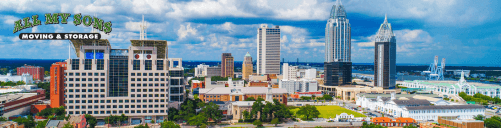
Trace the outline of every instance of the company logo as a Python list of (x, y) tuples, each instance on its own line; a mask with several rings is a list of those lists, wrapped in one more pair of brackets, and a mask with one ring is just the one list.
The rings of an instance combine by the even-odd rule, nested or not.
[[(88, 39), (100, 39), (101, 35), (98, 33), (21, 33), (18, 37), (22, 40), (58, 40), (79, 39), (83, 40)], [(105, 22), (103, 20), (96, 17), (92, 17), (88, 15), (83, 16), (79, 13), (74, 15), (73, 19), (74, 19), (73, 23), (75, 26), (82, 25), (82, 24), (87, 27), (91, 26), (96, 29), (105, 33), (106, 35), (112, 31), (112, 25), (111, 21)], [(13, 34), (27, 28), (31, 28), (37, 26), (42, 25), (42, 21), (40, 21), (38, 15), (32, 15), (34, 16), (24, 18), (20, 20), (14, 21), (14, 29)], [(44, 25), (54, 24), (68, 24), (68, 18), (72, 15), (69, 13), (45, 13), (45, 20)]]

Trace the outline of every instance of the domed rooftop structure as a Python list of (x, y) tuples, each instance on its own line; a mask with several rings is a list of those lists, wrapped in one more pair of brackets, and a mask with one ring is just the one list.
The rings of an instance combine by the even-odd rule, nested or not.
[(246, 57), (251, 57), (251, 56), (248, 51), (245, 56)]
[(330, 17), (331, 18), (346, 17), (346, 12), (343, 5), (342, 4), (340, 0), (335, 1), (338, 3), (332, 7)]

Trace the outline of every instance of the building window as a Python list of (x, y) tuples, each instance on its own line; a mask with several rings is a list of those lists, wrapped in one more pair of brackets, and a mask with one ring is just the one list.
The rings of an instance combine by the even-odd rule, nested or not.
[(104, 70), (104, 60), (103, 59), (100, 59), (96, 60), (97, 62), (96, 61), (97, 65), (97, 70)]
[(145, 60), (145, 70), (152, 70), (152, 60)]
[(72, 70), (79, 70), (79, 59), (73, 59), (71, 60)]
[(164, 70), (163, 67), (164, 67), (164, 63), (163, 60), (157, 60), (157, 70)]
[(133, 70), (140, 70), (140, 60), (133, 60)]
[(84, 70), (92, 70), (92, 59), (85, 59), (84, 61), (85, 67), (84, 65)]

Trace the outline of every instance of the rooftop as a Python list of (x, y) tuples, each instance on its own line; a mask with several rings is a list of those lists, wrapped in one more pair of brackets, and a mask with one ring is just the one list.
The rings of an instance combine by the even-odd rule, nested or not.
[[(229, 87), (214, 87), (216, 88), (204, 89), (200, 89), (199, 92), (201, 94), (230, 94), (232, 89), (238, 89), (244, 94), (263, 94), (267, 93), (268, 87)], [(282, 94), (287, 93), (287, 90), (282, 88), (272, 88), (272, 93), (277, 94)]]
[(479, 105), (441, 105), (439, 106), (418, 106), (406, 107), (407, 110), (422, 110), (439, 109), (483, 109), (485, 108)]

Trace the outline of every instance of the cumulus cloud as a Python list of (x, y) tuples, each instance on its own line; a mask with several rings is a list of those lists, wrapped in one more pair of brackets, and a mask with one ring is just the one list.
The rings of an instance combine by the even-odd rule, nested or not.
[(191, 35), (195, 35), (197, 34), (197, 30), (196, 29), (191, 27), (191, 23), (187, 23), (186, 27), (185, 25), (181, 25), (177, 33), (179, 37), (179, 41), (180, 40), (184, 38), (188, 35), (191, 34)]

